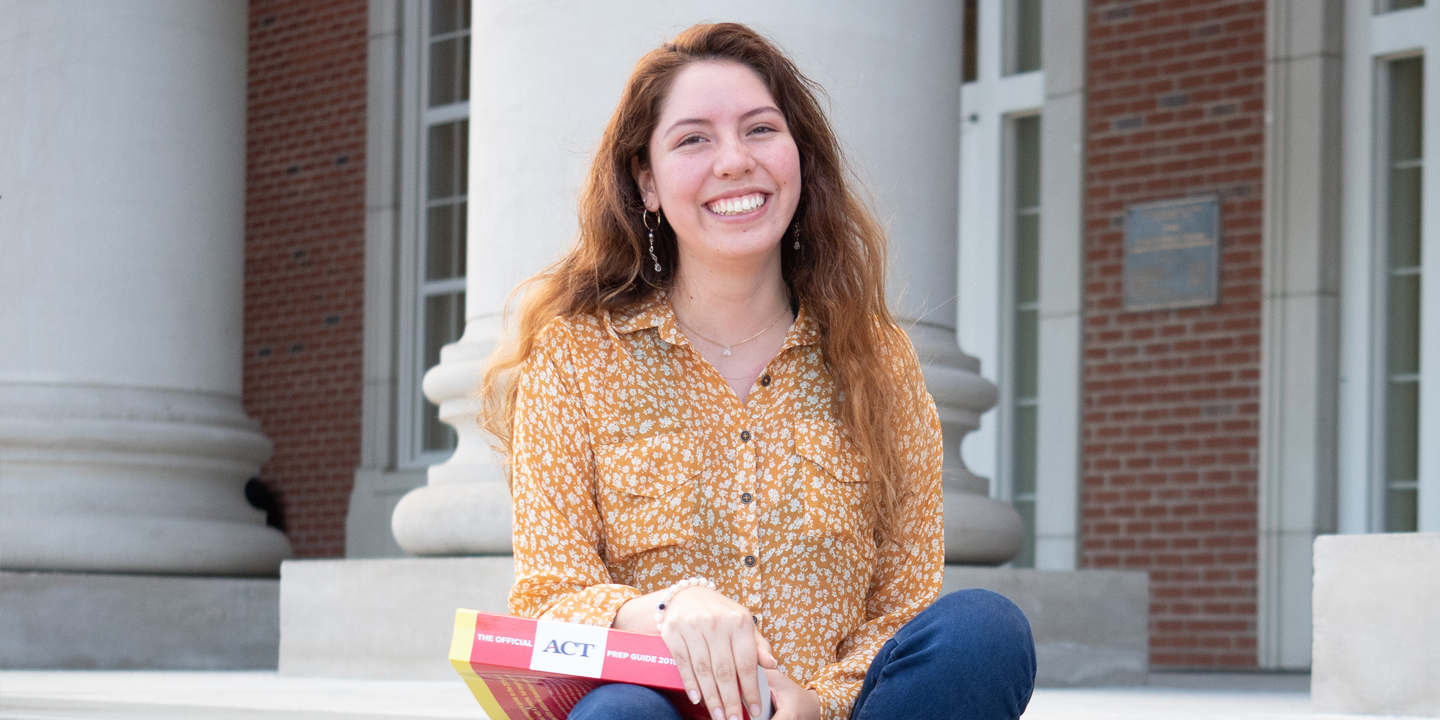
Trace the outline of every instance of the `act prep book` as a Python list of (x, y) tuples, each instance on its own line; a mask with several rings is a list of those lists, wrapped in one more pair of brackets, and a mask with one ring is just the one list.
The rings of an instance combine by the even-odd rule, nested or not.
[[(606, 683), (619, 682), (649, 686), (665, 694), (685, 718), (709, 720), (705, 704), (690, 704), (674, 660), (661, 637), (585, 625), (531, 619), (461, 609), (457, 611), (449, 658), (491, 720), (565, 720), (571, 709), (590, 690)], [(763, 671), (759, 676), (763, 715), (756, 720), (768, 720), (771, 714), (770, 695)]]

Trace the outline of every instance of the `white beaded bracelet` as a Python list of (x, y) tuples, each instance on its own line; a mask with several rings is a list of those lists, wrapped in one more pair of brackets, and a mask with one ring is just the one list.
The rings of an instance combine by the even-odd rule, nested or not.
[(705, 587), (714, 591), (716, 587), (713, 582), (702, 577), (690, 577), (675, 583), (667, 588), (657, 606), (655, 617), (657, 629), (659, 631), (663, 618), (665, 609), (676, 593), (689, 587)]

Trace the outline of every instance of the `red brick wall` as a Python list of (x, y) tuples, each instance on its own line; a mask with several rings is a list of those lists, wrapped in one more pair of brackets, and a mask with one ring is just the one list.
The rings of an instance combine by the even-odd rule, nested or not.
[(344, 554), (344, 524), (355, 467), (359, 464), (361, 424), (367, 0), (250, 0), (247, 155), (246, 296), (244, 403), (276, 447), (261, 476), (280, 495), (288, 533), (298, 557), (336, 557)]
[[(1261, 207), (1263, 166), (1264, 0), (1171, 0), (1158, 2), (1092, 1), (1090, 18), (1086, 216), (1083, 480), (1081, 503), (1082, 566), (1146, 570), (1151, 574), (1151, 661), (1158, 666), (1229, 667), (1256, 665), (1256, 549), (1261, 297)], [(1211, 192), (1222, 197), (1221, 304), (1209, 308), (1138, 313), (1122, 313), (1123, 217), (1128, 204)]]

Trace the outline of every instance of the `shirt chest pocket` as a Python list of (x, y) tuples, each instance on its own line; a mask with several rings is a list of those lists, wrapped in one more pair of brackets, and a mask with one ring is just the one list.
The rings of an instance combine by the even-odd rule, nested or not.
[(595, 448), (599, 506), (605, 528), (608, 560), (619, 562), (642, 552), (667, 546), (684, 545), (694, 537), (699, 495), (699, 477), (704, 467), (697, 437), (689, 431), (664, 433), (630, 442), (607, 444)]
[(875, 521), (870, 485), (860, 453), (833, 425), (797, 428), (796, 451), (797, 484), (805, 492), (805, 532), (808, 537), (845, 536), (868, 538), (873, 532)]

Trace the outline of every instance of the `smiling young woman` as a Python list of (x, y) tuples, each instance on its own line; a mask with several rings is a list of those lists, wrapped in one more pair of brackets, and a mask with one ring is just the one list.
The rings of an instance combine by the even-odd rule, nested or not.
[[(836, 139), (816, 98), (817, 90), (774, 45), (742, 25), (694, 26), (639, 61), (601, 141), (580, 201), (580, 237), (564, 258), (528, 282), (514, 335), (492, 358), (482, 380), (484, 423), (507, 458), (515, 507), (516, 582), (509, 603), (516, 614), (660, 634), (674, 654), (692, 702), (703, 702), (716, 720), (735, 720), (760, 704), (757, 672), (765, 673), (781, 720), (913, 717), (1015, 718), (1023, 711), (1034, 684), (1034, 651), (1027, 622), (1013, 604), (992, 593), (965, 590), (936, 601), (943, 573), (940, 427), (913, 349), (885, 306), (884, 232), (851, 190)], [(668, 700), (644, 688), (611, 684), (577, 704), (571, 718), (678, 718)]]

